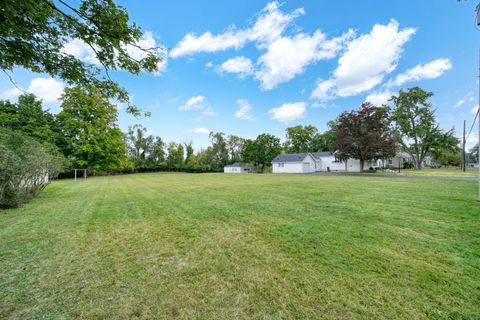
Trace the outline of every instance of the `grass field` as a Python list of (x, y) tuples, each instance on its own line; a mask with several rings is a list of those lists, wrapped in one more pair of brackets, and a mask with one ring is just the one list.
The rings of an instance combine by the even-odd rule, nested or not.
[(445, 177), (457, 177), (474, 178), (478, 178), (479, 174), (478, 173), (478, 168), (468, 167), (465, 172), (458, 168), (447, 168), (441, 167), (443, 168), (424, 168), (421, 170), (405, 169), (401, 169), (399, 173), (396, 169), (389, 172), (385, 172), (379, 171), (375, 173), (380, 174), (391, 175), (414, 176), (422, 176)]
[(125, 176), (91, 178), (85, 181), (62, 180), (53, 183), (38, 197), (21, 209), (0, 211), (0, 318), (61, 318), (152, 319), (165, 318), (188, 319), (319, 319), (375, 319), (480, 319), (480, 207), (476, 200), (477, 189), (475, 181), (458, 181), (297, 175), (154, 174), (138, 174)]

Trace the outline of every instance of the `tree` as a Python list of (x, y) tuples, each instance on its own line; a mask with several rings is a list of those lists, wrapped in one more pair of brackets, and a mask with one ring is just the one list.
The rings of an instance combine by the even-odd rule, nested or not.
[(392, 118), (396, 126), (396, 138), (402, 149), (412, 157), (415, 165), (415, 169), (420, 170), (423, 160), (428, 153), (434, 150), (453, 150), (459, 143), (458, 139), (454, 137), (454, 129), (447, 131), (442, 130), (436, 122), (434, 112), (428, 99), (433, 96), (433, 92), (428, 92), (418, 87), (410, 88), (406, 91), (400, 90), (398, 96), (392, 96), (390, 101), (393, 101), (394, 107)]
[(316, 133), (311, 142), (311, 149), (310, 147), (311, 152), (326, 151), (331, 151), (334, 149), (334, 145), (336, 140), (336, 133), (335, 129), (336, 125), (336, 120), (327, 122), (329, 129), (322, 133)]
[(298, 153), (319, 151), (316, 147), (315, 143), (315, 139), (319, 139), (318, 133), (318, 129), (312, 125), (303, 126), (298, 124), (297, 126), (286, 128), (286, 140), (284, 145), (287, 152), (294, 153)]
[(168, 166), (172, 168), (181, 166), (183, 163), (183, 146), (174, 142), (170, 142), (167, 147), (167, 151), (168, 153), (167, 158), (167, 162)]
[(135, 165), (135, 168), (147, 168), (147, 160), (152, 152), (154, 144), (154, 137), (150, 135), (146, 136), (147, 129), (141, 125), (137, 124), (133, 126), (130, 126), (128, 132), (126, 136), (128, 152)]
[(0, 101), (0, 127), (8, 128), (12, 130), (19, 130), (29, 136), (32, 137), (41, 142), (48, 142), (54, 145), (57, 141), (58, 132), (54, 116), (50, 113), (42, 109), (42, 100), (37, 100), (33, 94), (24, 94), (19, 96), (17, 103), (12, 103), (9, 101)]
[(466, 162), (473, 163), (478, 163), (479, 151), (479, 143), (473, 146), (473, 147), (469, 149), (468, 156), (468, 161)]
[(61, 145), (61, 149), (67, 158), (71, 160), (76, 167), (81, 168), (86, 168), (92, 170), (116, 170), (124, 167), (127, 160), (126, 156), (127, 152), (125, 144), (123, 140), (123, 133), (117, 126), (117, 108), (112, 104), (94, 88), (89, 89), (77, 87), (72, 88), (66, 88), (62, 98), (61, 111), (58, 115), (60, 129), (63, 135), (63, 140)]
[(241, 152), (246, 139), (244, 139), (235, 135), (229, 135), (227, 138), (226, 143), (226, 147), (228, 152), (229, 158), (229, 162), (231, 163), (238, 162), (242, 160), (241, 156)]
[[(22, 67), (38, 73), (46, 73), (54, 77), (59, 77), (71, 85), (96, 87), (104, 96), (128, 103), (130, 99), (126, 90), (110, 78), (108, 71), (121, 69), (137, 75), (142, 69), (151, 72), (157, 71), (159, 63), (162, 59), (163, 48), (143, 48), (138, 45), (143, 33), (135, 23), (130, 23), (127, 11), (110, 0), (101, 1), (95, 0), (83, 0), (76, 2), (44, 0), (2, 0), (0, 15), (0, 67), (5, 73), (16, 67)], [(86, 63), (67, 52), (66, 45), (71, 40), (79, 41), (92, 50), (98, 63)], [(139, 111), (134, 105), (129, 105), (127, 110), (138, 115)]]
[(210, 161), (213, 168), (219, 169), (223, 168), (228, 162), (229, 158), (229, 154), (227, 148), (227, 143), (225, 138), (225, 134), (221, 132), (210, 132), (209, 136), (211, 144), (211, 157)]
[(163, 141), (160, 137), (156, 137), (154, 142), (153, 145), (152, 150), (149, 157), (150, 162), (153, 162), (153, 165), (158, 165), (163, 162), (165, 162), (165, 144)]
[(338, 117), (335, 130), (336, 132), (335, 153), (338, 158), (344, 160), (351, 158), (360, 160), (360, 169), (364, 170), (364, 161), (390, 158), (395, 155), (396, 145), (392, 132), (390, 130), (390, 123), (388, 115), (388, 109), (385, 107), (377, 107), (368, 102), (363, 102), (358, 111), (344, 112)]
[(271, 161), (281, 152), (282, 148), (281, 149), (280, 139), (270, 134), (261, 134), (254, 140), (246, 140), (244, 147), (242, 151), (242, 158), (246, 161), (253, 162), (256, 166), (260, 165), (262, 173), (265, 167), (271, 165)]
[(192, 142), (187, 142), (189, 143), (184, 143), (186, 155), (185, 158), (185, 163), (187, 166), (191, 166), (192, 164), (193, 159), (194, 155), (194, 150), (192, 144)]

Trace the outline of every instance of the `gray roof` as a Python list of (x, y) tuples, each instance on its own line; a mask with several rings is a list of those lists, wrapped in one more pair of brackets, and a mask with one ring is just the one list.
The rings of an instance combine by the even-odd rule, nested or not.
[(288, 154), (281, 154), (272, 160), (272, 162), (299, 162), (303, 161), (308, 154), (309, 153), (292, 153)]
[(314, 158), (317, 159), (322, 158), (320, 157), (325, 157), (335, 155), (332, 152), (328, 151), (324, 152), (313, 152), (311, 153)]

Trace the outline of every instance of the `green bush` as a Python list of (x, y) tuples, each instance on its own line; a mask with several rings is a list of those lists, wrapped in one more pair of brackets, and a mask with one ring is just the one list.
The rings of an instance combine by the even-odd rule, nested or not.
[(407, 161), (403, 163), (403, 169), (413, 169), (414, 167), (414, 163), (409, 161)]
[(64, 159), (56, 150), (53, 146), (46, 144), (42, 144), (30, 137), (22, 133), (4, 129), (0, 129), (0, 208), (8, 208), (17, 207), (27, 202), (43, 190), (50, 180), (56, 177), (62, 169), (64, 165)]

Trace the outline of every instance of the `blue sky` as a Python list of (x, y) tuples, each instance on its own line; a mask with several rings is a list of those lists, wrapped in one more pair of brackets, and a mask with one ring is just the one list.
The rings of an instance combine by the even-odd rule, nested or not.
[[(269, 132), (283, 138), (285, 128), (299, 124), (313, 124), (323, 131), (327, 123), (343, 111), (353, 109), (367, 99), (379, 104), (400, 89), (418, 85), (435, 93), (432, 102), (437, 109), (437, 119), (446, 130), (454, 126), (459, 136), (464, 118), (471, 125), (475, 114), (471, 111), (477, 106), (478, 47), (480, 32), (474, 28), (474, 12), (476, 1), (458, 2), (454, 0), (412, 1), (289, 1), (280, 3), (264, 1), (123, 1), (119, 4), (127, 8), (132, 20), (141, 26), (145, 33), (142, 44), (148, 46), (161, 44), (168, 48), (168, 56), (159, 73), (155, 75), (144, 73), (136, 77), (121, 71), (113, 73), (113, 77), (130, 91), (134, 104), (152, 113), (152, 117), (136, 119), (120, 109), (119, 126), (125, 131), (131, 124), (140, 123), (167, 141), (193, 141), (196, 148), (208, 146), (208, 129), (253, 138), (260, 133)], [(19, 85), (43, 98), (47, 108), (58, 110), (57, 98), (64, 85), (58, 80), (17, 68), (13, 74)], [(64, 50), (94, 64), (94, 59), (82, 43), (72, 41)], [(0, 76), (0, 98), (14, 99), (18, 93), (5, 76)], [(469, 145), (476, 141), (473, 135), (469, 139)]]

